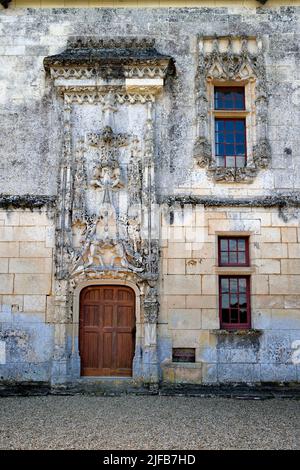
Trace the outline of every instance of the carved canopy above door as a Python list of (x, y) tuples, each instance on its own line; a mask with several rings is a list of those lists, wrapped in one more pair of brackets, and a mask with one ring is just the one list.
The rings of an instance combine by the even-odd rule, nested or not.
[(161, 92), (166, 77), (174, 68), (172, 59), (157, 52), (153, 40), (122, 39), (78, 39), (74, 38), (63, 53), (44, 59), (45, 70), (49, 72), (55, 87), (64, 100), (64, 146), (61, 164), (59, 195), (60, 200), (57, 233), (57, 279), (65, 279), (86, 276), (92, 277), (101, 273), (124, 272), (138, 274), (139, 278), (153, 280), (157, 278), (158, 249), (157, 236), (151, 223), (151, 207), (155, 201), (153, 108), (156, 96)]

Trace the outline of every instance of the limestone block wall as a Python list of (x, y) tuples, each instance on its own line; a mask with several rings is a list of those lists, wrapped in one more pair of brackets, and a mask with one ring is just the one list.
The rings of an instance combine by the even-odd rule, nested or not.
[[(1, 150), (0, 175), (1, 193), (6, 195), (57, 196), (59, 164), (63, 154), (63, 100), (57, 96), (43, 65), (44, 58), (64, 51), (72, 38), (113, 39), (117, 37), (154, 39), (157, 51), (174, 59), (177, 73), (166, 80), (164, 91), (157, 99), (153, 126), (157, 198), (182, 197), (183, 205), (163, 207), (161, 218), (160, 312), (157, 338), (161, 376), (165, 381), (207, 383), (225, 382), (300, 381), (299, 365), (295, 364), (293, 344), (300, 340), (300, 249), (299, 216), (300, 165), (299, 114), (299, 7), (297, 3), (270, 1), (263, 7), (247, 8), (248, 2), (215, 2), (212, 8), (82, 8), (52, 8), (53, 2), (33, 2), (37, 6), (48, 3), (48, 9), (17, 8), (30, 5), (22, 0), (12, 3), (7, 10), (1, 10), (0, 87), (1, 122), (0, 146)], [(53, 301), (54, 257), (54, 214), (47, 209), (35, 210), (13, 209), (0, 211), (0, 380), (47, 381), (51, 379), (51, 364), (56, 348), (57, 376), (63, 380), (67, 375), (60, 362), (68, 361), (72, 325), (55, 327), (55, 306)], [(252, 183), (215, 182), (205, 168), (195, 164), (194, 152), (196, 132), (199, 68), (199, 42), (202, 37), (215, 36), (257, 37), (262, 45), (268, 100), (268, 137), (271, 149), (271, 160), (268, 168), (260, 170)], [(217, 237), (221, 234), (249, 235), (251, 266), (242, 272), (251, 276), (252, 331), (249, 335), (219, 332), (218, 297), (218, 276), (223, 272), (217, 265)], [(294, 197), (296, 203), (285, 212), (273, 207), (255, 207), (255, 199)], [(196, 348), (196, 363), (177, 365), (171, 362), (172, 348)], [(222, 207), (185, 204), (185, 195), (224, 201)], [(225, 205), (240, 198), (248, 199), (248, 207)]]
[(53, 340), (52, 325), (48, 323), (47, 314), (47, 307), (50, 303), (52, 289), (54, 232), (51, 214), (45, 210), (34, 211), (28, 210), (0, 210), (0, 374), (1, 380), (18, 381), (48, 381), (50, 377), (50, 364), (52, 356)]
[[(285, 222), (276, 209), (254, 208), (205, 208), (201, 206), (183, 206), (182, 208), (168, 209), (162, 217), (162, 255), (161, 302), (159, 334), (161, 360), (163, 364), (163, 376), (166, 381), (207, 383), (222, 382), (241, 382), (296, 381), (300, 379), (300, 369), (294, 360), (296, 343), (300, 338), (300, 229), (297, 217)], [(235, 273), (251, 275), (251, 329), (256, 331), (233, 333), (220, 330), (218, 295), (218, 275)], [(218, 267), (218, 256), (217, 241), (218, 235), (250, 235), (250, 268), (230, 268)], [(196, 364), (170, 364), (172, 348), (196, 348)]]

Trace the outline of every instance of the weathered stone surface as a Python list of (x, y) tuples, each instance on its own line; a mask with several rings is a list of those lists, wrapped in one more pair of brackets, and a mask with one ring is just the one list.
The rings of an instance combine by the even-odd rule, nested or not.
[[(171, 383), (289, 382), (299, 380), (299, 365), (293, 362), (294, 342), (300, 339), (300, 227), (300, 166), (298, 62), (299, 7), (256, 9), (230, 6), (222, 8), (114, 9), (31, 9), (2, 12), (2, 44), (0, 52), (1, 155), (0, 172), (0, 339), (5, 345), (5, 363), (1, 362), (0, 375), (7, 381), (76, 382), (80, 376), (78, 332), (80, 289), (90, 283), (119, 283), (133, 287), (137, 300), (137, 321), (133, 380), (156, 384), (160, 378)], [(252, 327), (261, 331), (220, 332), (218, 293), (218, 238), (220, 234), (250, 236), (250, 270), (243, 272), (230, 266), (225, 275), (251, 275)], [(246, 83), (247, 167), (238, 169), (222, 168), (216, 165), (210, 116), (214, 82)], [(174, 365), (171, 361), (173, 347), (196, 348), (196, 364)]]

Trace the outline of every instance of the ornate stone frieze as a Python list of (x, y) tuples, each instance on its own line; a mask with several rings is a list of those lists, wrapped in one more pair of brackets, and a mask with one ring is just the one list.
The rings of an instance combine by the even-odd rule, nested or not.
[(163, 78), (166, 76), (167, 68), (167, 64), (164, 66), (151, 66), (153, 67), (147, 66), (138, 66), (125, 67), (124, 74), (125, 78), (131, 78), (135, 77), (142, 78), (148, 77), (153, 78), (158, 77)]
[(72, 78), (79, 79), (85, 78), (89, 79), (96, 76), (98, 71), (94, 68), (84, 67), (58, 67), (56, 68), (52, 68), (51, 71), (51, 77), (52, 79), (63, 78), (68, 79)]
[(135, 50), (140, 49), (145, 50), (149, 49), (153, 49), (155, 45), (155, 39), (147, 37), (127, 37), (129, 36), (119, 37), (117, 36), (112, 38), (106, 37), (99, 38), (99, 36), (87, 36), (81, 37), (75, 36), (71, 36), (68, 40), (68, 49), (113, 49), (124, 50), (133, 49)]
[[(66, 50), (59, 54), (44, 58), (45, 69), (50, 72), (51, 77), (54, 81), (55, 86), (62, 88), (75, 87), (92, 87), (94, 92), (103, 86), (120, 87), (125, 91), (130, 88), (136, 90), (147, 88), (155, 93), (161, 90), (166, 76), (174, 72), (174, 66), (171, 57), (160, 54), (154, 47), (154, 41), (146, 39), (134, 39), (122, 38), (110, 40), (90, 37), (86, 39), (77, 39), (69, 42)], [(140, 87), (136, 80), (144, 80), (143, 87)]]
[[(107, 93), (107, 89), (102, 89), (95, 92), (93, 87), (88, 88), (80, 86), (76, 87), (71, 87), (59, 86), (58, 91), (61, 95), (65, 96), (66, 101), (73, 104), (92, 104), (103, 103), (104, 98)], [(120, 104), (134, 104), (139, 103), (144, 104), (148, 102), (155, 102), (155, 93), (152, 93), (149, 87), (143, 90), (139, 93), (129, 93), (126, 91), (114, 91), (115, 103)]]
[[(197, 165), (201, 168), (206, 168), (209, 176), (218, 182), (252, 182), (259, 170), (268, 168), (271, 158), (271, 149), (268, 139), (268, 95), (263, 54), (261, 42), (255, 38), (249, 37), (201, 37), (199, 41), (199, 58), (196, 76), (196, 137), (194, 147), (194, 158)], [(213, 118), (214, 113), (213, 88), (215, 84), (219, 85), (223, 83), (241, 85), (245, 86), (246, 104), (245, 116), (247, 124), (247, 161), (245, 167), (235, 168), (226, 168), (218, 166), (213, 150), (214, 134)]]

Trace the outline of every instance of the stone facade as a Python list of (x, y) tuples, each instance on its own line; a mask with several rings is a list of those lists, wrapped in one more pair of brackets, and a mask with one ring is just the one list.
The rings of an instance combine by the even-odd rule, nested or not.
[[(0, 378), (6, 382), (42, 382), (54, 385), (83, 383), (85, 379), (80, 376), (79, 319), (80, 291), (88, 285), (127, 285), (133, 289), (136, 299), (136, 334), (132, 384), (136, 385), (166, 383), (216, 384), (229, 383), (299, 382), (300, 307), (300, 164), (298, 123), (300, 110), (298, 41), (300, 7), (248, 8), (216, 7), (175, 9), (58, 9), (54, 10), (9, 9), (1, 12), (2, 35), (0, 93), (2, 131), (1, 142), (0, 251)], [(213, 86), (229, 83), (244, 86), (246, 95), (247, 166), (237, 169), (217, 167), (213, 147)], [(243, 330), (220, 329), (218, 279), (220, 275), (248, 275), (251, 280), (251, 328)], [(249, 236), (250, 264), (246, 267), (218, 267), (218, 236)], [(172, 362), (173, 348), (194, 348), (195, 363)]]

